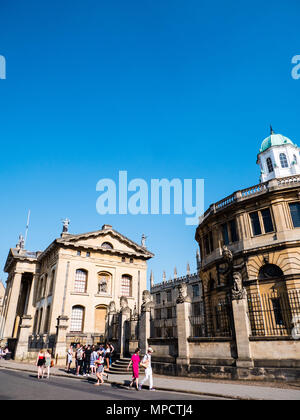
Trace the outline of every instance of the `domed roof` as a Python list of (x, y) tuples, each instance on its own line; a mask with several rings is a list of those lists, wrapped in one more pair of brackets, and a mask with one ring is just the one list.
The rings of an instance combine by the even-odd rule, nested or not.
[(294, 145), (294, 143), (288, 138), (280, 134), (275, 134), (273, 131), (272, 134), (265, 139), (263, 141), (261, 145), (260, 152), (261, 153), (273, 146), (279, 146), (283, 145), (290, 144)]

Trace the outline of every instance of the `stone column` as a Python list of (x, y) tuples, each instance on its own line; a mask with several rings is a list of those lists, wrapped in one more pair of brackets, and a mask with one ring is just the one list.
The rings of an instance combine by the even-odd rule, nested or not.
[(120, 331), (119, 338), (120, 346), (119, 344), (120, 352), (120, 357), (125, 357), (126, 355), (126, 338), (127, 340), (126, 333), (126, 323), (130, 318), (130, 309), (128, 308), (123, 308), (120, 313)]
[(12, 337), (14, 325), (16, 317), (16, 314), (19, 297), (21, 285), (22, 275), (24, 273), (15, 272), (13, 279), (10, 281), (12, 282), (11, 287), (8, 305), (8, 309), (7, 311), (3, 337), (8, 338)]
[(177, 306), (176, 310), (177, 320), (178, 344), (178, 356), (176, 361), (179, 374), (180, 373), (187, 373), (190, 360), (189, 344), (188, 339), (190, 336), (190, 321), (189, 317), (191, 313), (191, 301), (187, 294), (187, 285), (184, 283), (178, 286), (179, 294), (177, 301), (176, 300)]
[(149, 346), (148, 340), (151, 336), (151, 311), (155, 306), (151, 299), (152, 299), (150, 292), (148, 290), (144, 290), (142, 295), (143, 303), (141, 307), (141, 311), (139, 327), (139, 345), (142, 354), (146, 354)]
[(33, 318), (35, 314), (34, 299), (34, 295), (36, 286), (37, 278), (38, 280), (38, 276), (37, 274), (33, 274), (33, 277), (31, 283), (28, 299), (27, 305), (25, 308), (26, 314), (32, 316)]
[(28, 349), (29, 341), (29, 337), (31, 333), (32, 323), (32, 317), (29, 315), (24, 315), (21, 320), (19, 338), (16, 350), (15, 356), (15, 360), (19, 360), (21, 361), (26, 360), (28, 359), (29, 347)]
[(234, 283), (234, 287), (232, 291), (232, 304), (236, 341), (238, 357), (236, 364), (237, 367), (247, 368), (255, 366), (252, 358), (250, 341), (249, 338), (251, 330), (248, 315), (248, 311), (247, 294), (246, 289), (242, 287), (242, 279), (240, 273), (235, 272), (233, 275)]
[(55, 355), (56, 363), (59, 364), (64, 364), (66, 360), (66, 354), (67, 348), (66, 339), (66, 335), (68, 327), (68, 322), (69, 318), (66, 316), (62, 315), (57, 318), (57, 324), (56, 328), (57, 330), (56, 334)]

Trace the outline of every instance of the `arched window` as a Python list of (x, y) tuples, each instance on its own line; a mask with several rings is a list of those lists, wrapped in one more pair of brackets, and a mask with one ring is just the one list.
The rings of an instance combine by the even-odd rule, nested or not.
[(130, 297), (132, 294), (132, 276), (128, 275), (124, 275), (122, 276), (121, 285), (121, 295), (123, 296)]
[(51, 308), (49, 304), (46, 310), (45, 322), (44, 327), (44, 333), (48, 333), (50, 329), (50, 312)]
[(105, 294), (109, 293), (111, 281), (111, 274), (110, 274), (106, 272), (100, 272), (102, 273), (98, 273), (98, 293), (101, 294)]
[(294, 153), (293, 158), (294, 164), (297, 164), (297, 158), (295, 154)]
[(277, 265), (271, 264), (266, 264), (260, 268), (259, 273), (259, 279), (262, 279), (278, 278), (283, 276), (283, 273), (281, 269)]
[(282, 168), (286, 168), (288, 167), (288, 163), (286, 155), (283, 153), (281, 153), (280, 156), (280, 160), (281, 166)]
[(83, 332), (84, 316), (84, 307), (77, 305), (79, 306), (73, 306), (72, 309), (71, 319), (70, 330), (72, 332)]
[(269, 173), (273, 172), (274, 170), (272, 161), (270, 157), (268, 157), (266, 161)]
[(112, 244), (108, 242), (104, 242), (101, 246), (102, 248), (107, 249), (113, 249), (113, 248)]
[(80, 293), (85, 293), (87, 289), (87, 271), (80, 269), (78, 270), (76, 270), (75, 281), (74, 291)]

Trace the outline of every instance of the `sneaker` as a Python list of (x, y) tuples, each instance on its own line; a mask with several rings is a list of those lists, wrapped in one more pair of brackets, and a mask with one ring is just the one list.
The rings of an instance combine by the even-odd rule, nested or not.
[(149, 391), (157, 391), (153, 388), (150, 388)]

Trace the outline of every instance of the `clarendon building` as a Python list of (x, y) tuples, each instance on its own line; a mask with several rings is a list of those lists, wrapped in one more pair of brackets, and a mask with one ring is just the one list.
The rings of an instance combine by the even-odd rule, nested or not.
[[(119, 322), (119, 314), (123, 311), (127, 318), (133, 314), (137, 314), (142, 302), (142, 293), (147, 287), (147, 261), (154, 256), (143, 244), (139, 245), (116, 231), (109, 225), (104, 225), (101, 230), (89, 233), (73, 235), (68, 232), (69, 221), (66, 220), (61, 238), (55, 239), (44, 252), (30, 252), (24, 249), (24, 242), (22, 236), (16, 248), (10, 250), (5, 267), (8, 276), (1, 317), (0, 334), (2, 344), (8, 344), (15, 358), (23, 360), (35, 356), (40, 348), (51, 348), (58, 359), (65, 360), (67, 346), (72, 343), (99, 344), (107, 340), (115, 341), (118, 348)], [(129, 345), (124, 341), (124, 346)]]

